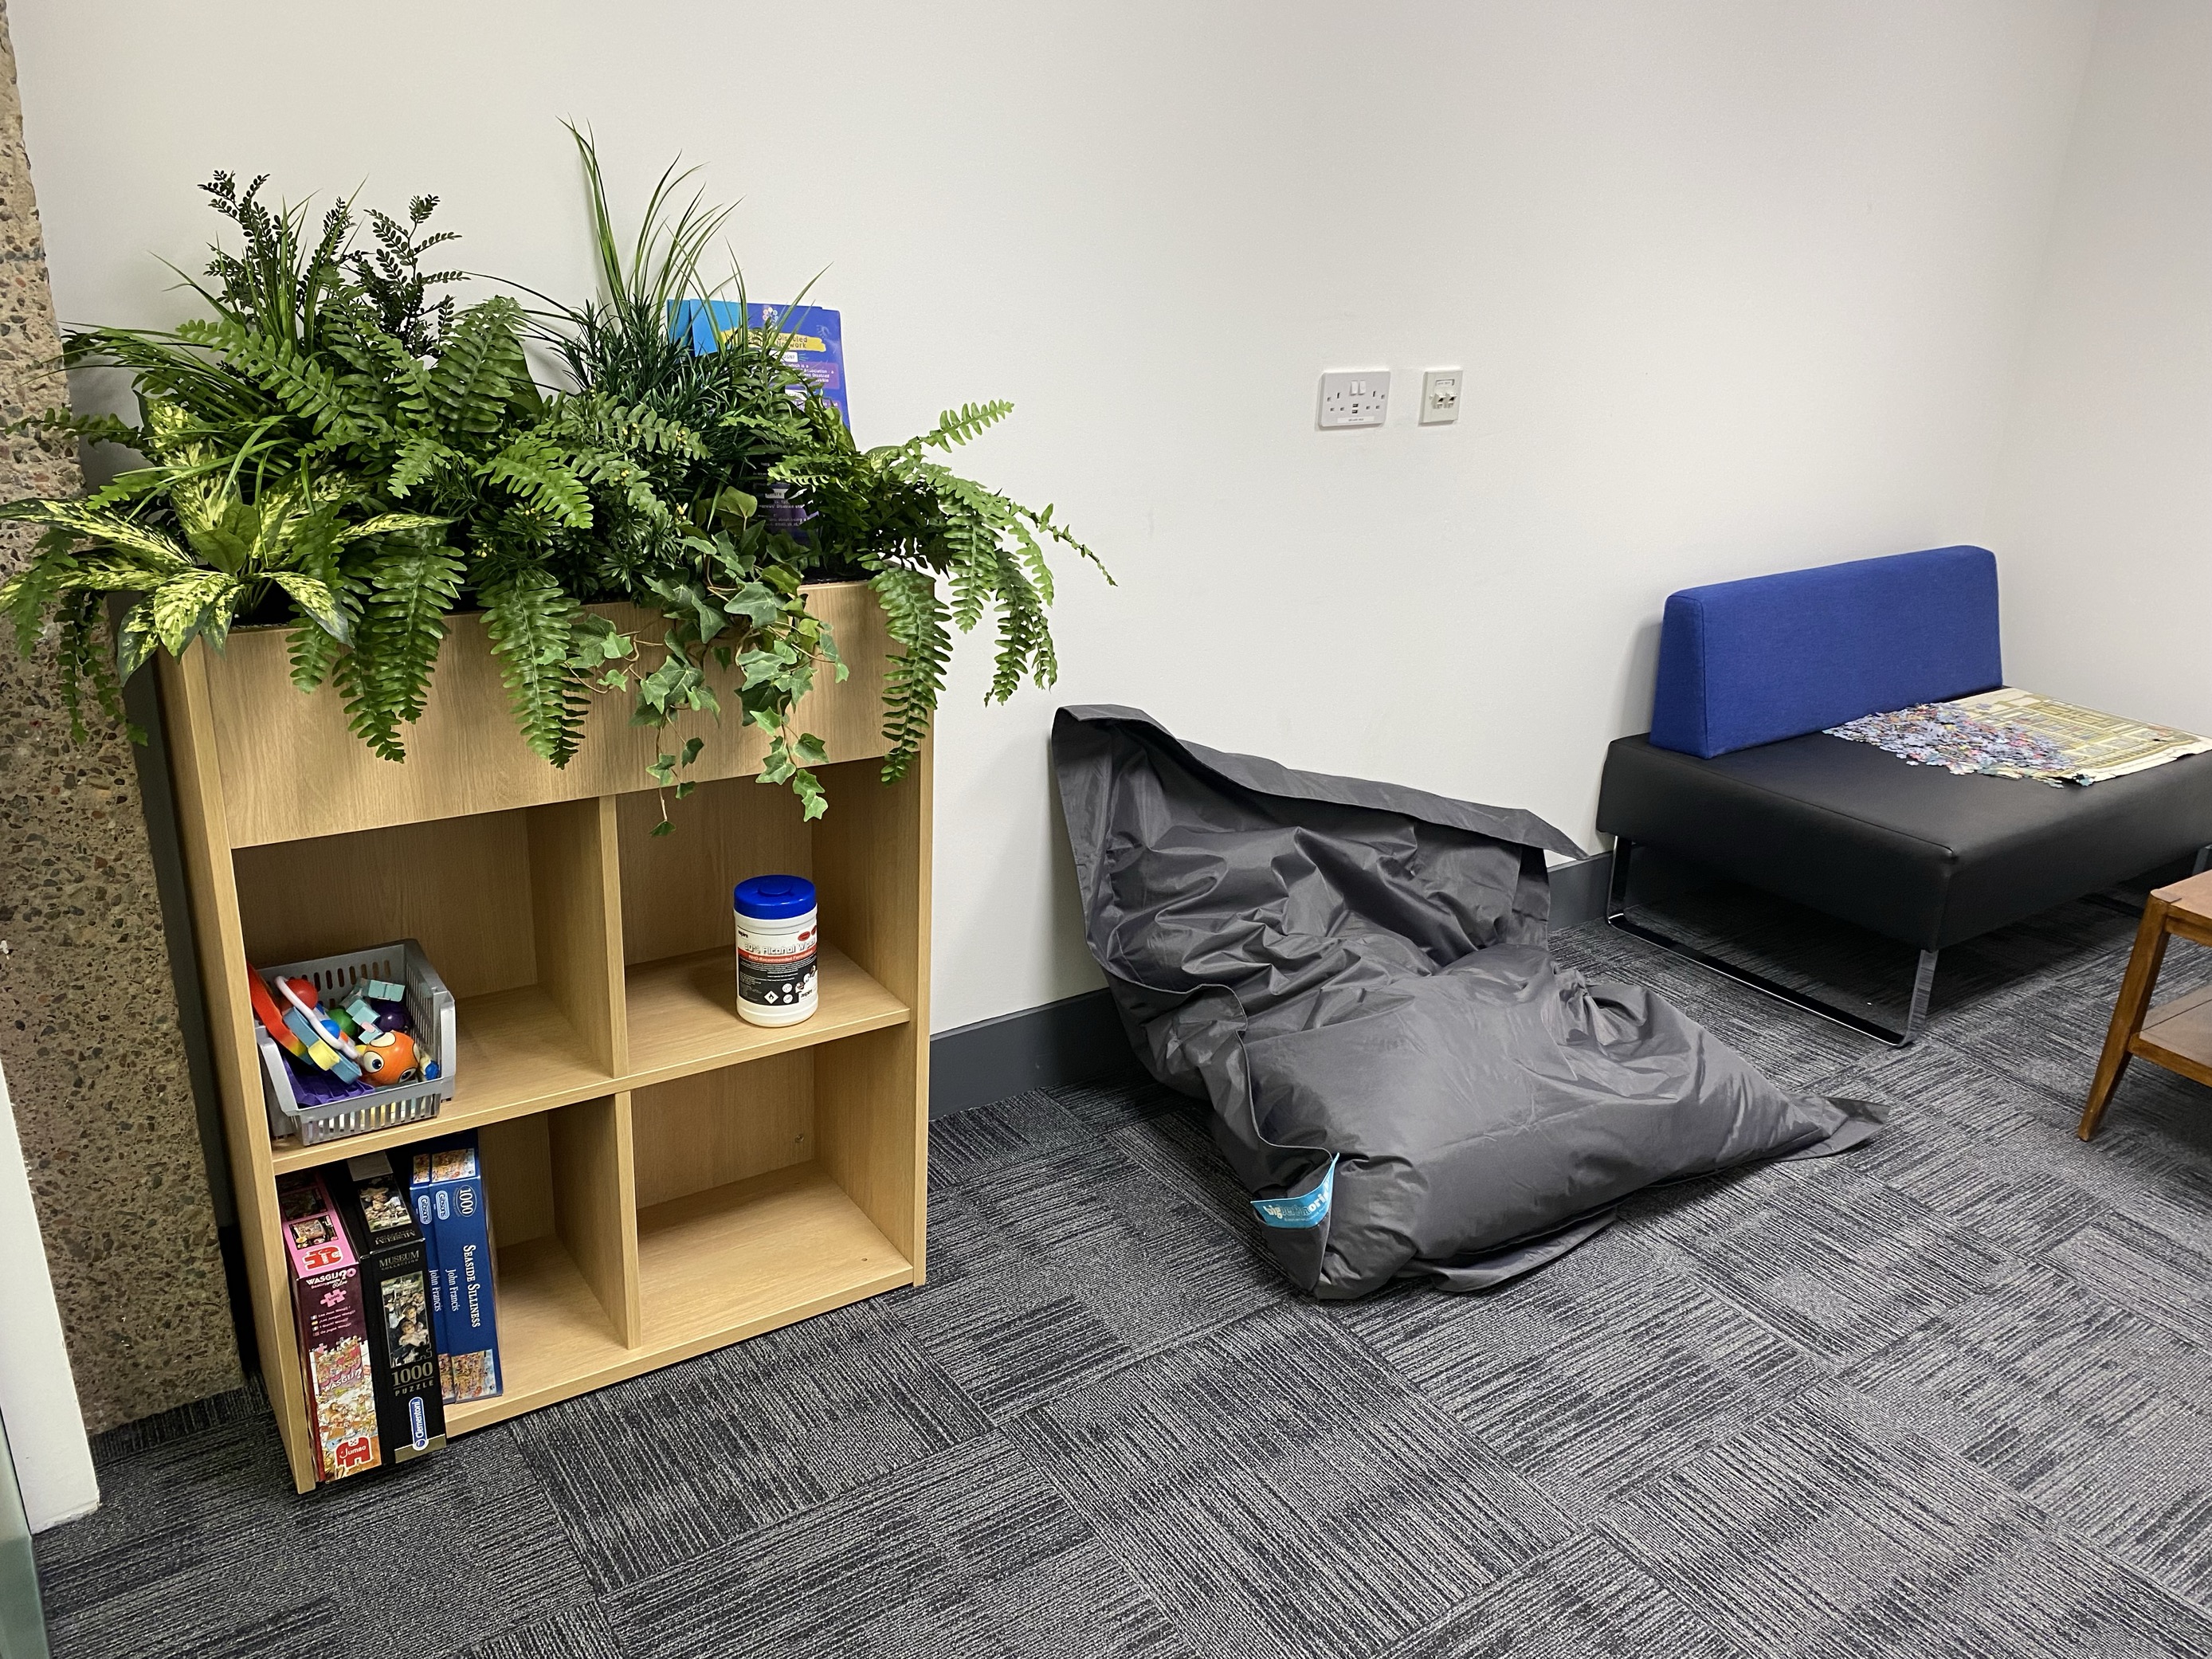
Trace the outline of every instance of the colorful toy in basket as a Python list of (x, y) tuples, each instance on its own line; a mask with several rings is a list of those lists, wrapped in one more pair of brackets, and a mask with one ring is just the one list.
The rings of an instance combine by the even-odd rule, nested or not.
[(407, 1032), (395, 1030), (365, 1038), (360, 1051), (361, 1069), (380, 1088), (413, 1080), (422, 1070), (414, 1038)]
[(296, 1095), (304, 1101), (324, 1103), (424, 1079), (435, 1081), (440, 1069), (412, 1033), (402, 985), (374, 979), (355, 984), (343, 1005), (326, 1008), (313, 980), (254, 972), (249, 972), (250, 995), (257, 1021), (285, 1054)]
[(271, 1138), (311, 1146), (434, 1119), (454, 1091), (459, 1047), (454, 999), (416, 939), (405, 939), (307, 959), (245, 969)]

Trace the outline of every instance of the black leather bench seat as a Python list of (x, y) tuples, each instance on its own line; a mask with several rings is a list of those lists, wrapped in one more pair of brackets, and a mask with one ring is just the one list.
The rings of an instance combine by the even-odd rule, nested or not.
[(1601, 831), (1692, 860), (1725, 875), (1926, 951), (1937, 951), (2180, 857), (2212, 841), (2212, 752), (2085, 787), (1971, 775), (1910, 764), (1875, 747), (1816, 733), (1705, 758), (1651, 746), (1643, 735), (1619, 738), (1608, 750), (1595, 822)]

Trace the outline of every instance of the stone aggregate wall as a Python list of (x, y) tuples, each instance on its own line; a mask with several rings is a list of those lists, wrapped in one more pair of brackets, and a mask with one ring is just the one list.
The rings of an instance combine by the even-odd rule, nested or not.
[[(73, 744), (45, 653), (28, 660), (0, 638), (0, 1048), (86, 1424), (93, 1432), (239, 1385), (241, 1376), (132, 747), (119, 732), (100, 729), (84, 744)], [(3, 1), (0, 0), (0, 423), (65, 403), (57, 335)], [(81, 482), (75, 447), (0, 434), (0, 500), (70, 493)], [(0, 526), (0, 579), (13, 573), (32, 548), (33, 533)]]

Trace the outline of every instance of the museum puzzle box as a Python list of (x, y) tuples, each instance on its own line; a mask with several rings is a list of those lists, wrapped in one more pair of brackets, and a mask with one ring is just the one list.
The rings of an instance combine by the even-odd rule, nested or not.
[(362, 1270), (383, 1458), (386, 1465), (405, 1462), (442, 1447), (446, 1437), (442, 1392), (434, 1342), (427, 1242), (410, 1206), (406, 1182), (397, 1174), (388, 1154), (378, 1152), (355, 1158), (329, 1171), (334, 1198)]

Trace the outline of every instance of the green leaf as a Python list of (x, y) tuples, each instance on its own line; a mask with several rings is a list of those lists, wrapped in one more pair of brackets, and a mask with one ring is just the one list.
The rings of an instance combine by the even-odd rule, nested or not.
[(565, 766), (580, 744), (589, 694), (570, 661), (571, 643), (580, 606), (550, 574), (532, 571), (483, 590), (487, 636), (500, 663), (516, 721), (532, 750), (556, 767)]
[(881, 770), (886, 783), (904, 776), (928, 732), (930, 720), (941, 694), (951, 647), (945, 609), (928, 574), (894, 566), (878, 572), (870, 581), (884, 612), (888, 631), (899, 649), (890, 659), (885, 678), (884, 734), (890, 745)]
[(376, 515), (361, 523), (347, 526), (337, 532), (336, 540), (343, 543), (370, 537), (441, 529), (452, 524), (451, 518), (415, 514), (389, 513)]
[(82, 692), (89, 687), (96, 710), (109, 720), (120, 724), (133, 742), (144, 742), (144, 734), (124, 717), (119, 682), (113, 665), (111, 649), (103, 637), (106, 629), (106, 609), (97, 594), (80, 592), (66, 596), (57, 608), (55, 663), (59, 672), (61, 700), (70, 719), (72, 740), (82, 744), (88, 734)]
[(636, 700), (632, 716), (632, 724), (663, 725), (684, 711), (719, 713), (720, 703), (696, 664), (680, 650), (670, 649), (660, 665), (651, 674), (640, 677), (636, 683)]
[(506, 486), (537, 510), (562, 525), (579, 529), (590, 527), (593, 518), (587, 487), (568, 465), (560, 447), (541, 434), (526, 434), (515, 438), (481, 468), (481, 476)]
[(724, 604), (696, 580), (654, 577), (647, 582), (647, 590), (659, 599), (665, 614), (701, 644), (708, 643), (722, 632), (727, 623)]
[(459, 597), (464, 567), (460, 556), (448, 548), (401, 545), (385, 549), (364, 570), (366, 590), (354, 629), (353, 647), (337, 664), (339, 685), (346, 698), (351, 727), (374, 751), (387, 760), (404, 760), (404, 748), (398, 728), (420, 717), (445, 630), (444, 617)]
[(42, 539), (33, 561), (0, 586), (0, 611), (12, 623), (21, 653), (27, 657), (33, 652), (48, 612), (62, 604), (62, 595), (75, 585), (80, 567), (68, 549), (74, 538), (65, 532), (53, 532)]
[(765, 629), (773, 625), (784, 616), (787, 603), (786, 597), (767, 584), (758, 581), (749, 581), (721, 602), (721, 609), (732, 617), (741, 618), (757, 629)]
[(140, 449), (146, 441), (144, 433), (110, 414), (78, 415), (66, 407), (54, 407), (35, 415), (26, 416), (0, 428), (10, 434), (70, 440), (88, 444), (107, 443)]
[[(253, 560), (255, 545), (263, 534), (264, 507), (241, 500), (228, 478), (202, 476), (167, 480), (167, 496), (191, 550), (202, 563), (236, 574), (244, 571)], [(271, 498), (269, 507), (281, 509), (281, 498)]]
[(341, 653), (352, 640), (360, 610), (363, 580), (347, 570), (341, 560), (338, 538), (334, 533), (303, 535), (297, 546), (300, 574), (321, 584), (330, 595), (339, 626), (335, 630), (295, 600), (301, 613), (291, 628), (288, 647), (293, 684), (303, 693), (313, 691), (331, 678)]
[(397, 457), (387, 475), (386, 488), (392, 496), (404, 499), (414, 489), (434, 477), (441, 470), (459, 464), (463, 458), (433, 435), (419, 434), (407, 440), (398, 451)]
[(267, 391), (286, 410), (309, 422), (316, 432), (340, 443), (359, 443), (369, 436), (372, 428), (359, 418), (359, 404), (349, 397), (331, 367), (301, 351), (290, 339), (248, 328), (234, 318), (190, 320), (178, 327), (177, 338), (220, 352), (224, 359)]
[(132, 556), (93, 552), (76, 561), (67, 586), (83, 591), (103, 592), (148, 592), (182, 572), (155, 569), (149, 563)]
[(917, 442), (945, 450), (964, 444), (1011, 414), (1014, 406), (1010, 401), (996, 400), (981, 404), (963, 404), (960, 408), (942, 412), (936, 428), (921, 436)]
[(462, 447), (497, 433), (508, 416), (510, 401), (520, 382), (527, 384), (528, 375), (517, 331), (523, 319), (518, 304), (501, 295), (464, 311), (450, 331), (426, 389), (430, 410), (447, 442)]
[(118, 514), (91, 509), (82, 503), (60, 501), (27, 500), (0, 505), (0, 520), (33, 523), (70, 532), (79, 538), (120, 550), (136, 556), (153, 573), (163, 574), (191, 568), (193, 564), (173, 538)]
[(318, 578), (295, 571), (276, 571), (270, 573), (270, 580), (288, 594), (300, 612), (341, 643), (349, 641), (352, 627), (331, 586)]
[(189, 643), (204, 631), (211, 632), (218, 643), (227, 630), (228, 614), (225, 603), (234, 605), (243, 591), (236, 578), (222, 570), (191, 570), (165, 580), (148, 598), (150, 624), (161, 644), (174, 656), (181, 656)]
[(141, 599), (126, 611), (121, 620), (117, 632), (117, 672), (119, 679), (129, 680), (160, 646), (154, 622), (150, 599)]

